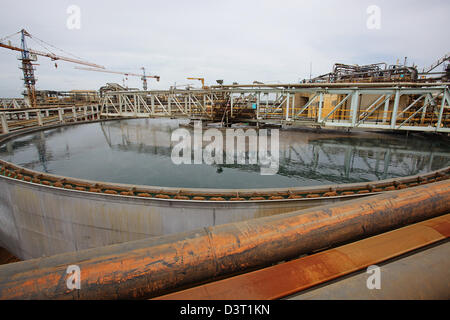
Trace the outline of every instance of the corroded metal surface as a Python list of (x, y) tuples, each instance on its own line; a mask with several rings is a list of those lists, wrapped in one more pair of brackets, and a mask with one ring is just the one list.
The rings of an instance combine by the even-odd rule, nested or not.
[(12, 254), (5, 249), (0, 247), (0, 265), (5, 264), (21, 261), (17, 257)]
[[(450, 181), (441, 181), (434, 183), (328, 206), (235, 223), (205, 228), (185, 233), (125, 243), (116, 245), (21, 262), (0, 267), (0, 299), (94, 299), (143, 298), (157, 296), (185, 286), (246, 270), (293, 258), (345, 242), (373, 235), (450, 212)], [(81, 290), (68, 291), (66, 286), (67, 266), (77, 264), (81, 270)]]
[(424, 174), (394, 179), (389, 179), (364, 183), (358, 183), (309, 187), (302, 187), (267, 189), (223, 189), (189, 188), (178, 188), (151, 186), (141, 186), (85, 180), (43, 173), (28, 169), (0, 160), (0, 176), (6, 176), (27, 183), (31, 183), (43, 186), (71, 190), (120, 196), (158, 199), (167, 200), (230, 202), (246, 202), (292, 200), (304, 199), (309, 200), (326, 198), (364, 196), (373, 195), (385, 191), (392, 191), (448, 179), (450, 178), (450, 167), (445, 168)]
[(200, 201), (274, 201), (292, 199), (311, 199), (335, 197), (346, 197), (358, 195), (371, 195), (386, 191), (391, 191), (443, 180), (450, 178), (450, 167), (425, 174), (402, 178), (377, 181), (369, 183), (358, 183), (343, 185), (337, 185), (309, 187), (267, 189), (210, 189), (188, 188), (151, 187), (97, 182), (46, 174), (23, 168), (0, 160), (0, 175), (31, 183), (58, 188), (104, 194), (147, 198)]
[(380, 269), (380, 285), (379, 289), (368, 290), (367, 285), (367, 281), (370, 274), (363, 271), (318, 288), (314, 288), (285, 298), (291, 300), (306, 300), (306, 299), (325, 300), (332, 299), (337, 300), (402, 300), (450, 300), (450, 241), (448, 241), (429, 247), (425, 250), (421, 250), (410, 255), (407, 255), (384, 264), (378, 265)]
[(450, 237), (450, 214), (441, 216), (348, 244), (284, 263), (210, 283), (165, 295), (155, 298), (161, 300), (221, 300), (225, 299), (236, 300), (258, 299), (259, 300), (278, 299), (365, 268), (371, 265), (376, 264)]

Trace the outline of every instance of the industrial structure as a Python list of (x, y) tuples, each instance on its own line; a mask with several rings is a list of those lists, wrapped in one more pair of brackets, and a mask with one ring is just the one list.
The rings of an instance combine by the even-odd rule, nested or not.
[(186, 79), (191, 80), (197, 80), (201, 81), (202, 85), (201, 89), (202, 88), (203, 89), (207, 89), (206, 85), (205, 87), (205, 82), (204, 78), (194, 77), (189, 77)]
[(402, 83), (357, 83), (353, 84), (329, 83), (265, 85), (232, 85), (212, 86), (208, 89), (133, 91), (107, 91), (100, 101), (101, 115), (105, 117), (147, 117), (151, 116), (188, 117), (222, 122), (226, 126), (234, 122), (246, 121), (258, 124), (269, 124), (290, 125), (299, 124), (326, 127), (363, 128), (390, 130), (409, 130), (418, 131), (449, 132), (450, 111), (449, 106), (450, 97), (447, 83), (430, 83), (422, 84), (406, 82)]
[[(0, 40), (0, 47), (21, 52), (21, 58), (23, 75), (24, 84), (27, 91), (25, 96), (28, 98), (30, 106), (33, 108), (37, 108), (35, 83), (36, 85), (36, 78), (34, 74), (34, 66), (33, 62), (37, 61), (37, 56), (42, 56), (47, 57), (54, 61), (60, 60), (68, 62), (90, 66), (102, 69), (104, 69), (103, 66), (77, 59), (56, 55), (50, 52), (47, 53), (28, 48), (26, 40), (26, 37), (32, 38), (32, 35), (24, 29), (14, 34)], [(20, 33), (21, 37), (21, 48), (2, 43), (2, 41)], [(58, 67), (56, 63), (54, 67)], [(35, 38), (42, 42), (44, 41)]]
[[(420, 174), (355, 183), (274, 188), (236, 189), (163, 187), (159, 185), (133, 185), (83, 179), (37, 171), (6, 160), (0, 161), (0, 245), (24, 261), (0, 266), (0, 299), (298, 299), (366, 296), (370, 298), (428, 298), (449, 299), (450, 166)], [(240, 122), (258, 128), (266, 126), (328, 128), (346, 131), (361, 129), (394, 132), (416, 131), (447, 137), (450, 132), (450, 103), (448, 53), (420, 73), (416, 66), (379, 64), (360, 65), (335, 64), (332, 72), (301, 83), (271, 84), (226, 84), (217, 79), (217, 85), (205, 85), (205, 78), (187, 78), (201, 81), (202, 88), (147, 90), (147, 78), (160, 79), (157, 75), (136, 74), (112, 71), (96, 64), (29, 49), (25, 40), (31, 34), (21, 29), (21, 48), (0, 42), (1, 47), (21, 52), (21, 63), (27, 92), (24, 99), (0, 99), (0, 143), (10, 149), (14, 138), (25, 144), (27, 134), (79, 124), (141, 118), (179, 118), (212, 122), (226, 128)], [(66, 91), (35, 90), (34, 55), (95, 67), (77, 69), (141, 77), (144, 90), (132, 89), (110, 82), (98, 90)], [(361, 287), (361, 274), (373, 264), (381, 264), (389, 277), (403, 289), (392, 287), (376, 294), (368, 294), (365, 287)], [(66, 281), (69, 277), (67, 266), (79, 265), (83, 271), (82, 290), (67, 290)], [(343, 162), (348, 164), (352, 150), (346, 148)], [(422, 277), (410, 276), (418, 270), (426, 275)], [(435, 72), (438, 66), (443, 66), (443, 72)], [(108, 142), (108, 132), (102, 132)]]
[[(406, 57), (403, 65), (397, 64), (388, 66), (385, 62), (366, 65), (351, 65), (339, 63), (335, 64), (332, 72), (314, 78), (307, 82), (344, 82), (348, 83), (357, 82), (445, 82), (450, 80), (450, 63), (444, 64), (450, 60), (450, 52), (435, 61), (430, 67), (424, 68), (420, 74), (416, 66), (407, 66)], [(444, 65), (443, 71), (439, 72), (433, 72), (438, 66)]]
[(146, 75), (145, 73), (145, 69), (144, 67), (140, 68), (143, 70), (143, 74), (141, 75), (133, 73), (127, 72), (122, 72), (107, 70), (93, 68), (79, 67), (75, 67), (76, 69), (89, 71), (102, 72), (115, 74), (119, 74), (123, 75), (127, 77), (129, 76), (133, 76), (140, 77), (143, 83), (143, 90), (146, 91), (147, 89), (147, 78), (154, 78), (158, 81), (160, 81), (160, 77), (155, 75)]

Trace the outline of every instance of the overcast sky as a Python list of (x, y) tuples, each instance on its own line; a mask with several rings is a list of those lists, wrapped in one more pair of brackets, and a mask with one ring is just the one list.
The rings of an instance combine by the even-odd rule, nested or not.
[[(80, 1), (8, 1), (2, 0), (0, 6), (0, 39), (23, 28), (38, 38), (88, 61), (103, 65), (108, 69), (138, 73), (143, 65), (149, 73), (161, 76), (161, 82), (149, 79), (149, 88), (165, 89), (174, 84), (200, 84), (185, 77), (205, 77), (207, 84), (214, 84), (216, 79), (223, 79), (225, 83), (250, 83), (257, 81), (276, 83), (296, 82), (309, 76), (311, 62), (313, 76), (329, 72), (335, 62), (362, 64), (381, 62), (393, 64), (407, 55), (409, 63), (415, 63), (420, 67), (427, 66), (449, 51), (449, 28), (450, 1), (441, 0), (415, 1), (344, 1), (248, 1), (244, 0), (200, 1)], [(59, 61), (57, 70), (49, 58), (39, 57), (36, 68), (37, 88), (57, 90), (96, 89), (108, 82), (122, 83), (122, 76), (73, 69), (75, 64)], [(18, 53), (0, 47), (0, 97), (19, 97), (23, 89), (22, 75), (19, 69)], [(67, 9), (71, 4), (80, 7), (81, 29), (67, 29)], [(367, 29), (369, 15), (366, 11), (371, 4), (380, 7), (380, 29)], [(139, 78), (129, 77), (128, 86), (142, 88)], [(37, 42), (29, 39), (29, 48), (45, 51)], [(14, 36), (12, 43), (19, 45), (19, 36)], [(55, 54), (68, 55), (57, 50), (51, 49)]]

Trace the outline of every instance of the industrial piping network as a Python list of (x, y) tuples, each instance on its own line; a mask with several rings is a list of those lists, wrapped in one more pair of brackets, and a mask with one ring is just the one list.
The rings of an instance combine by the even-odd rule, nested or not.
[[(347, 242), (353, 241), (424, 220), (450, 213), (450, 180), (433, 183), (356, 200), (278, 215), (200, 229), (189, 232), (153, 238), (36, 259), (0, 266), (0, 299), (133, 299), (154, 297), (189, 286), (255, 268), (266, 266)], [(66, 284), (68, 265), (79, 265), (81, 272), (81, 290), (68, 290)], [(441, 229), (446, 239), (448, 234)]]

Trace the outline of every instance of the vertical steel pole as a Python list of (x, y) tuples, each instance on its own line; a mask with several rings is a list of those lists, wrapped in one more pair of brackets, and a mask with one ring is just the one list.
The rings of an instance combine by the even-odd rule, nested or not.
[(151, 98), (151, 111), (154, 116), (155, 113), (155, 105), (154, 96), (152, 93)]
[(72, 107), (72, 110), (74, 122), (78, 121), (77, 120), (77, 115), (76, 108), (74, 107)]
[(443, 112), (445, 107), (445, 102), (448, 97), (447, 96), (447, 89), (444, 88), (443, 91), (442, 101), (440, 110), (439, 114), (438, 123), (437, 121), (436, 131), (439, 131), (440, 128), (442, 123)]
[(0, 116), (1, 119), (2, 131), (4, 134), (9, 133), (9, 128), (7, 122), (5, 113), (1, 113)]
[(397, 89), (396, 90), (393, 109), (391, 119), (391, 128), (394, 129), (395, 129), (395, 127), (397, 119), (397, 115), (400, 99), (400, 91), (401, 90)]
[(424, 121), (426, 116), (427, 106), (429, 102), (430, 104), (431, 100), (429, 96), (431, 94), (429, 94), (425, 97), (423, 110), (422, 112), (421, 119), (420, 123), (423, 124)]
[(323, 103), (324, 98), (324, 94), (322, 91), (320, 94), (319, 106), (318, 115), (318, 122), (321, 122), (322, 120)]
[(258, 92), (257, 95), (257, 118), (259, 121), (260, 117), (260, 92)]
[(292, 97), (292, 103), (291, 112), (291, 116), (292, 120), (294, 118), (295, 108), (295, 92)]
[(63, 118), (62, 109), (58, 109), (58, 114), (59, 122), (62, 123), (64, 122)]
[(233, 104), (234, 102), (233, 95), (234, 94), (230, 93), (230, 99), (231, 113), (231, 117), (233, 117)]
[(207, 115), (207, 111), (206, 98), (206, 94), (204, 93), (202, 93), (203, 101), (203, 106), (205, 111), (205, 115)]
[(192, 115), (192, 110), (191, 99), (191, 95), (189, 92), (188, 97), (188, 103), (189, 111), (189, 115)]
[(120, 93), (118, 96), (118, 102), (119, 106), (118, 104), (119, 110), (119, 115), (121, 115), (122, 111), (122, 96)]
[(41, 114), (41, 110), (39, 110), (36, 112), (37, 118), (38, 126), (43, 126), (42, 116)]
[(390, 96), (385, 102), (383, 114), (383, 121), (384, 123), (388, 121), (388, 113), (390, 101)]
[(287, 95), (286, 104), (286, 121), (290, 120), (289, 119), (289, 109), (290, 105), (289, 107), (290, 98), (290, 94), (288, 91)]
[(169, 93), (168, 98), (168, 112), (170, 116), (172, 114), (171, 109), (172, 95), (173, 94)]
[(351, 126), (354, 127), (355, 127), (357, 119), (358, 114), (359, 102), (359, 90), (355, 90), (352, 92), (351, 107)]

